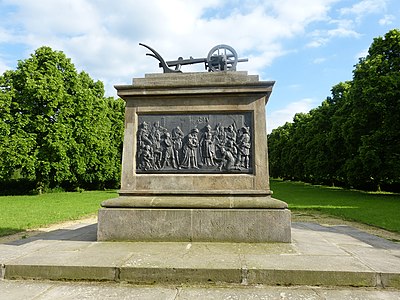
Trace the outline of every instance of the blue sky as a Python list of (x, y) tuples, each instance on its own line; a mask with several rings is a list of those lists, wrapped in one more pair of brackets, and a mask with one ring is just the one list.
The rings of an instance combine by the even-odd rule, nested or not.
[[(342, 81), (351, 80), (353, 68), (359, 58), (365, 56), (374, 37), (382, 36), (391, 29), (400, 27), (400, 0), (232, 0), (116, 0), (0, 0), (0, 74), (9, 69), (15, 69), (18, 60), (26, 59), (40, 46), (46, 45), (63, 52), (71, 58), (77, 69), (87, 71), (93, 79), (104, 81), (107, 96), (116, 96), (113, 84), (130, 84), (133, 77), (143, 77), (145, 73), (160, 73), (157, 62), (146, 55), (147, 50), (139, 46), (139, 42), (147, 44), (154, 48), (167, 60), (173, 60), (180, 56), (206, 57), (211, 48), (219, 44), (231, 45), (241, 57), (249, 58), (249, 62), (239, 64), (238, 69), (259, 75), (261, 80), (275, 80), (276, 84), (267, 107), (268, 131), (291, 120), (296, 112), (306, 112), (320, 104), (330, 93), (332, 86)], [(198, 66), (181, 68), (186, 72), (203, 70)]]

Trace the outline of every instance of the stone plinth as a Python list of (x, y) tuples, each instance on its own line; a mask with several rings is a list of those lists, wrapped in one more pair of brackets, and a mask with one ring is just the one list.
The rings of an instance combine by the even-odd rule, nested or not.
[[(99, 213), (99, 219), (98, 236), (99, 240), (163, 241), (218, 242), (290, 242), (290, 218), (290, 210), (282, 209), (189, 209), (175, 208), (165, 209), (143, 208), (136, 209), (128, 208), (102, 208)], [(120, 230), (123, 228), (129, 228), (129, 230)]]
[(269, 184), (265, 106), (272, 91), (274, 81), (259, 81), (258, 76), (249, 75), (245, 72), (212, 72), (206, 73), (149, 74), (142, 78), (134, 79), (132, 85), (116, 86), (119, 96), (126, 101), (124, 142), (120, 197), (103, 202), (99, 215), (98, 240), (216, 241), (243, 242), (290, 242), (290, 215), (286, 203), (272, 198)]

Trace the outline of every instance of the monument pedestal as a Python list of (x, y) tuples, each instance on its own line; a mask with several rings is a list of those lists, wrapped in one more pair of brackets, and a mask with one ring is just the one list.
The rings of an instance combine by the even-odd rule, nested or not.
[(269, 183), (266, 126), (265, 107), (275, 82), (258, 80), (258, 76), (249, 75), (245, 72), (234, 72), (223, 72), (158, 74), (146, 74), (145, 78), (134, 79), (132, 85), (116, 86), (119, 96), (126, 101), (124, 142), (120, 197), (104, 201), (99, 212), (98, 225), (98, 241), (203, 241), (226, 242), (290, 242), (291, 236), (290, 212), (286, 203), (272, 198)]
[(99, 212), (98, 241), (105, 241), (156, 241), (169, 242), (173, 241), (188, 242), (290, 242), (290, 211), (286, 209), (202, 209), (196, 208), (190, 209), (180, 208), (102, 208)]

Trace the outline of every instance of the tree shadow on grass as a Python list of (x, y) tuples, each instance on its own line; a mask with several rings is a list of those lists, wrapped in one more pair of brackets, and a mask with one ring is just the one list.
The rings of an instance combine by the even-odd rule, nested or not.
[(15, 234), (22, 232), (24, 232), (24, 230), (23, 229), (13, 228), (3, 227), (1, 228), (0, 229), (0, 240), (3, 236), (4, 237)]

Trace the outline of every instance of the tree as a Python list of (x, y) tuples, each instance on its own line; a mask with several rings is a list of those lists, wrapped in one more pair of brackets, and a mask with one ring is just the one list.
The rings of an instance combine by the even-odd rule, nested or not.
[(345, 143), (346, 132), (342, 130), (342, 126), (349, 116), (348, 115), (348, 94), (351, 87), (351, 81), (341, 82), (331, 88), (331, 97), (327, 97), (326, 101), (328, 102), (331, 109), (330, 119), (331, 123), (331, 128), (328, 133), (326, 141), (327, 148), (329, 152), (328, 158), (330, 167), (327, 168), (331, 171), (331, 176), (329, 179), (332, 185), (346, 186), (347, 182), (345, 178), (344, 166), (347, 159), (352, 154), (345, 150), (347, 150)]
[(272, 130), (272, 131), (268, 136), (268, 151), (270, 176), (277, 178), (280, 177), (285, 179), (289, 179), (291, 177), (292, 173), (287, 163), (289, 155), (291, 130), (292, 124), (288, 122), (284, 125)]
[(271, 168), (272, 176), (286, 177), (316, 183), (326, 183), (337, 184), (365, 189), (379, 189), (383, 186), (387, 189), (392, 189), (396, 186), (400, 187), (400, 30), (391, 30), (385, 36), (374, 39), (365, 58), (361, 58), (353, 72), (353, 80), (338, 84), (332, 88), (332, 96), (327, 98), (320, 106), (306, 114), (296, 114), (292, 124), (287, 124), (273, 131), (269, 137)]
[[(4, 121), (0, 128), (2, 139), (0, 147), (0, 180), (14, 176), (32, 179), (37, 185), (39, 189), (48, 186), (64, 185), (71, 187), (87, 184), (97, 184), (109, 181), (118, 181), (121, 155), (118, 149), (122, 143), (123, 117), (123, 101), (104, 97), (104, 88), (101, 81), (94, 82), (85, 71), (78, 73), (68, 57), (62, 51), (54, 51), (48, 47), (41, 47), (29, 58), (19, 62), (16, 71), (7, 71), (0, 78), (0, 105), (1, 109), (0, 118)], [(119, 120), (111, 115), (118, 115)]]
[(368, 183), (379, 188), (383, 184), (388, 184), (400, 181), (400, 70), (400, 30), (391, 30), (383, 37), (375, 38), (369, 49), (367, 57), (361, 59), (355, 67), (352, 84), (349, 94), (349, 110), (350, 116), (343, 126), (343, 130), (347, 130), (346, 143), (353, 156), (347, 163), (347, 173), (349, 180), (354, 184), (359, 181)]

